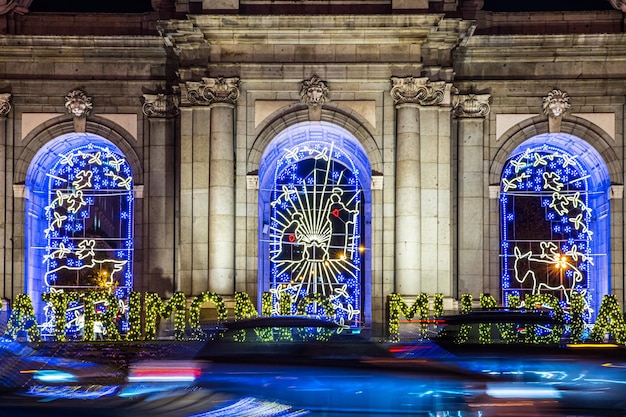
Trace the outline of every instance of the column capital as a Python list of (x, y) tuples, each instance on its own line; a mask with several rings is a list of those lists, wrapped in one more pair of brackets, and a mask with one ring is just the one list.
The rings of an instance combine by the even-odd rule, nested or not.
[(237, 77), (214, 77), (216, 78), (203, 77), (200, 82), (185, 82), (186, 98), (191, 104), (209, 105), (219, 103), (235, 104), (240, 94), (239, 83), (240, 79)]
[(453, 97), (453, 107), (454, 115), (459, 118), (484, 118), (489, 114), (490, 108), (491, 94), (458, 94)]
[(159, 93), (155, 94), (143, 94), (144, 101), (142, 109), (145, 116), (157, 118), (164, 118), (176, 116), (178, 113), (179, 97), (175, 94), (170, 94)]
[(404, 103), (416, 104), (424, 106), (439, 105), (450, 105), (450, 92), (453, 85), (442, 81), (431, 82), (427, 77), (414, 78), (416, 77), (391, 77), (392, 85), (390, 93), (394, 101), (394, 105), (406, 104)]
[(8, 115), (12, 108), (10, 101), (11, 97), (11, 93), (0, 93), (0, 117), (5, 117)]

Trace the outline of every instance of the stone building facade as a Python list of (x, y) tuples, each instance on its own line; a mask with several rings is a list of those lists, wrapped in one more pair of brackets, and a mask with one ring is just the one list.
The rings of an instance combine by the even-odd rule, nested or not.
[(252, 0), (160, 0), (134, 13), (74, 13), (36, 12), (36, 3), (0, 13), (0, 168), (5, 180), (1, 188), (0, 255), (3, 264), (0, 292), (8, 301), (27, 291), (42, 314), (41, 292), (111, 287), (123, 298), (132, 290), (169, 296), (178, 290), (190, 297), (209, 290), (230, 299), (237, 292), (247, 293), (259, 309), (263, 293), (330, 301), (346, 322), (384, 332), (388, 295), (397, 293), (410, 303), (420, 294), (443, 294), (446, 308), (453, 309), (462, 294), (490, 294), (505, 305), (509, 296), (547, 292), (567, 303), (573, 291), (583, 292), (592, 311), (603, 295), (611, 293), (624, 303), (624, 117), (626, 94), (624, 4), (618, 0), (579, 11), (490, 11), (489, 1), (465, 0), (278, 1)]

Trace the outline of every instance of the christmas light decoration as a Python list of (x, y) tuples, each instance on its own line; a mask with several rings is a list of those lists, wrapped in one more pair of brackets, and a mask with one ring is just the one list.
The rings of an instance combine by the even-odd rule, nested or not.
[(583, 295), (577, 292), (572, 294), (570, 301), (570, 343), (576, 344), (582, 342), (584, 337), (585, 323), (583, 317), (585, 306), (585, 301)]
[(157, 321), (159, 317), (168, 319), (174, 314), (174, 322), (175, 338), (183, 341), (185, 332), (186, 298), (184, 292), (175, 292), (170, 300), (165, 304), (158, 294), (151, 292), (147, 292), (144, 296), (145, 327), (144, 328), (144, 340), (155, 340), (157, 328)]
[[(252, 303), (248, 294), (244, 292), (236, 292), (234, 296), (235, 303), (234, 310), (235, 315), (235, 319), (246, 319), (251, 318), (258, 317), (258, 313), (256, 309)], [(190, 316), (190, 323), (191, 321), (191, 314)]]
[(441, 293), (436, 293), (433, 297), (433, 315), (436, 319), (437, 318), (442, 316), (444, 312), (444, 305), (443, 301), (445, 296)]
[(591, 334), (590, 339), (595, 342), (602, 342), (606, 334), (612, 336), (616, 343), (622, 344), (626, 343), (626, 325), (623, 314), (620, 308), (616, 297), (613, 294), (604, 296), (601, 304), (599, 313)]
[(94, 291), (82, 294), (82, 300), (84, 304), (84, 334), (85, 340), (92, 341), (97, 339), (94, 333), (94, 326), (95, 322), (100, 322), (102, 327), (106, 332), (106, 337), (108, 340), (117, 341), (121, 339), (115, 320), (118, 313), (118, 299), (112, 294), (105, 292)]
[[(31, 297), (27, 294), (18, 294), (17, 296), (7, 323), (7, 328), (4, 336), (14, 341), (15, 340), (23, 336), (27, 337), (30, 342), (41, 342), (41, 337), (34, 311)], [(27, 333), (24, 335), (20, 334), (23, 332)]]
[(581, 293), (587, 306), (591, 303), (596, 284), (591, 273), (594, 269), (593, 212), (590, 201), (590, 193), (598, 190), (590, 190), (590, 174), (577, 156), (566, 150), (549, 145), (544, 142), (514, 154), (503, 169), (500, 198), (501, 216), (502, 294), (505, 305), (511, 305), (510, 297), (543, 294), (552, 294), (565, 306), (570, 304), (574, 293)]
[[(96, 291), (104, 286), (121, 299), (127, 298), (132, 286), (133, 223), (132, 219), (134, 199), (130, 166), (119, 150), (110, 144), (95, 140), (71, 148), (68, 152), (60, 154), (47, 171), (47, 198), (43, 212), (46, 223), (42, 231), (47, 243), (41, 259), (45, 265), (44, 281), (45, 285), (44, 292), (62, 291), (66, 293)], [(55, 335), (61, 337), (60, 323), (57, 319)]]
[(361, 321), (362, 249), (362, 232), (364, 225), (362, 210), (363, 188), (358, 176), (359, 171), (350, 153), (333, 142), (322, 140), (308, 140), (288, 148), (277, 162), (273, 178), (270, 207), (271, 212), (269, 228), (270, 282), (270, 291), (273, 295), (272, 304), (279, 304), (281, 293), (289, 294), (297, 306), (307, 297), (331, 300), (337, 320), (357, 327)]
[[(206, 333), (201, 329), (200, 322), (200, 309), (203, 303), (212, 302), (215, 306), (217, 311), (217, 321), (222, 322), (227, 320), (227, 310), (221, 296), (212, 292), (203, 292), (195, 297), (190, 306), (189, 311), (189, 325), (191, 333), (191, 339), (196, 340), (206, 340)], [(242, 302), (242, 296), (237, 299)]]
[(423, 293), (417, 296), (414, 302), (410, 307), (399, 294), (392, 293), (387, 297), (388, 307), (388, 327), (389, 339), (392, 341), (398, 341), (400, 336), (399, 331), (399, 318), (401, 313), (407, 320), (412, 320), (416, 315), (423, 320), (428, 318), (429, 309), (428, 296)]
[(129, 329), (125, 338), (130, 341), (137, 341), (142, 339), (141, 314), (142, 310), (141, 305), (141, 293), (135, 292), (131, 292), (129, 298)]
[(42, 301), (49, 303), (52, 309), (52, 314), (54, 326), (54, 334), (56, 341), (62, 342), (66, 340), (67, 310), (70, 302), (78, 302), (80, 298), (80, 294), (75, 292), (68, 293), (51, 289), (50, 292), (42, 294)]

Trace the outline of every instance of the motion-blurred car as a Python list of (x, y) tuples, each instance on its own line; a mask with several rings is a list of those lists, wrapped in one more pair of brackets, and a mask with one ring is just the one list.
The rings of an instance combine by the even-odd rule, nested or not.
[(431, 340), (418, 340), (411, 343), (392, 345), (390, 350), (396, 357), (405, 359), (426, 358), (450, 365), (456, 365), (466, 370), (492, 376), (503, 381), (511, 381), (512, 391), (521, 383), (525, 387), (535, 384), (556, 389), (560, 411), (566, 413), (573, 410), (584, 415), (626, 416), (626, 347), (614, 344), (568, 343), (566, 324), (543, 312), (529, 311), (510, 311), (492, 310), (445, 316), (436, 322), (440, 332)]
[[(525, 392), (523, 402), (513, 401), (503, 385), (488, 375), (475, 373), (437, 362), (420, 359), (407, 361), (394, 358), (383, 346), (361, 337), (358, 332), (329, 321), (305, 317), (270, 317), (228, 322), (207, 330), (208, 339), (191, 359), (163, 362), (138, 363), (131, 368), (129, 379), (138, 387), (153, 387), (157, 384), (183, 381), (202, 388), (243, 397), (250, 396), (289, 405), (295, 409), (321, 416), (349, 415), (370, 416), (411, 415), (438, 416), (527, 416), (529, 412), (550, 409), (554, 401), (553, 395), (543, 391), (530, 400)], [(496, 394), (489, 396), (488, 390)]]
[(22, 390), (35, 390), (39, 387), (44, 387), (64, 385), (86, 385), (107, 383), (118, 384), (124, 381), (126, 377), (125, 373), (106, 364), (71, 358), (47, 355), (41, 353), (23, 343), (5, 338), (0, 338), (0, 387), (4, 390), (13, 390), (18, 388)]

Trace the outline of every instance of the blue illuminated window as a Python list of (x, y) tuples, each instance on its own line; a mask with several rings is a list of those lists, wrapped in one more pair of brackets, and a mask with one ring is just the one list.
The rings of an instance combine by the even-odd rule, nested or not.
[[(520, 296), (522, 300), (528, 295), (547, 293), (556, 296), (564, 307), (568, 305), (572, 293), (578, 292), (584, 295), (590, 315), (596, 307), (598, 300), (608, 287), (608, 273), (607, 248), (608, 234), (607, 191), (608, 183), (606, 169), (596, 152), (587, 146), (585, 152), (575, 153), (576, 147), (548, 145), (551, 136), (547, 135), (539, 140), (531, 141), (515, 151), (505, 165), (501, 181), (500, 209), (501, 217), (501, 262), (502, 268), (501, 283), (503, 299), (508, 306), (508, 297), (512, 295)], [(583, 147), (581, 140), (565, 135), (560, 135), (578, 147)], [(558, 139), (552, 142), (562, 145)]]

